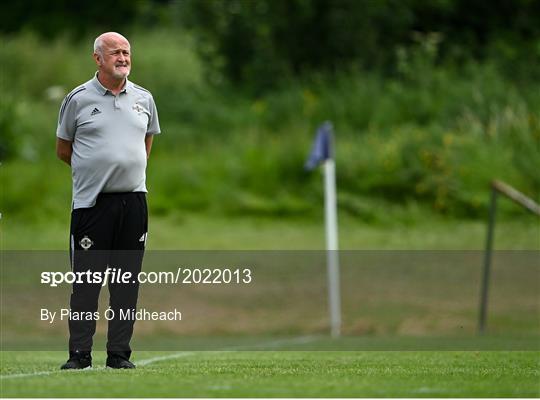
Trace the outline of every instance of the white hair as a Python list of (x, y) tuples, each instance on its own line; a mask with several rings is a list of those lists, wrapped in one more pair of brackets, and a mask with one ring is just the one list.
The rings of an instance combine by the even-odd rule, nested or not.
[(97, 37), (94, 42), (94, 53), (101, 55), (102, 55), (102, 49), (103, 41), (101, 35)]

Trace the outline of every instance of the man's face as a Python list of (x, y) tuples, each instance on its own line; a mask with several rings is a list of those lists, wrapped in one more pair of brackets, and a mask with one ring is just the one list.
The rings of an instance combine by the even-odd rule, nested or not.
[(104, 74), (116, 80), (124, 79), (129, 75), (131, 67), (131, 58), (130, 45), (128, 41), (121, 37), (116, 36), (112, 36), (106, 38), (103, 42), (101, 54), (95, 54), (95, 58), (98, 65), (100, 74)]

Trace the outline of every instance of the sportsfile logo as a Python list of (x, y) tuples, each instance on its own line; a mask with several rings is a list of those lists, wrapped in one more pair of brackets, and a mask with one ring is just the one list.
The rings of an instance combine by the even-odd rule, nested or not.
[(114, 284), (124, 283), (122, 284), (135, 283), (136, 281), (132, 280), (132, 273), (128, 271), (122, 271), (122, 269), (110, 268), (108, 267), (104, 272), (98, 271), (92, 271), (89, 269), (85, 271), (71, 272), (73, 271), (63, 272), (57, 272), (45, 271), (41, 273), (41, 283), (46, 284), (52, 287), (56, 287), (60, 284), (68, 283), (69, 284), (81, 284), (85, 283), (92, 284), (99, 284), (103, 287), (109, 283)]

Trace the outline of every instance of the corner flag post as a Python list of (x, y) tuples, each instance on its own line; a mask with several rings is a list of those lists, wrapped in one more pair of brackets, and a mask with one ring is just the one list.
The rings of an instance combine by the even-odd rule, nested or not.
[(339, 271), (337, 209), (336, 183), (335, 174), (335, 166), (333, 145), (332, 124), (327, 121), (318, 128), (316, 137), (313, 148), (305, 167), (309, 170), (316, 168), (319, 164), (323, 164), (323, 171), (325, 199), (325, 221), (327, 256), (327, 264), (329, 307), (330, 324), (332, 337), (339, 337), (341, 333), (341, 313), (340, 294)]
[(340, 292), (339, 277), (338, 238), (337, 213), (336, 188), (335, 177), (335, 163), (333, 159), (327, 159), (324, 163), (325, 201), (325, 220), (327, 248), (327, 263), (328, 273), (329, 295), (330, 318), (331, 324), (331, 333), (332, 337), (339, 337), (341, 328)]

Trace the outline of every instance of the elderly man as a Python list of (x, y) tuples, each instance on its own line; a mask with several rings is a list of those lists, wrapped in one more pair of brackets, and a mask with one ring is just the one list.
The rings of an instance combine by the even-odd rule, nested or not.
[[(106, 32), (95, 39), (93, 56), (99, 70), (92, 79), (76, 88), (65, 97), (60, 109), (57, 131), (57, 156), (72, 167), (73, 195), (70, 234), (71, 265), (73, 272), (90, 270), (104, 274), (106, 268), (115, 268), (131, 272), (134, 278), (140, 272), (147, 235), (147, 215), (145, 172), (154, 134), (160, 134), (157, 110), (151, 92), (127, 80), (131, 67), (131, 50), (129, 41), (117, 32)], [(69, 305), (73, 315), (69, 320), (69, 359), (61, 369), (82, 369), (92, 367), (91, 353), (97, 318), (79, 318), (80, 314), (100, 316), (97, 312), (101, 283), (86, 282), (74, 283)], [(108, 321), (107, 368), (135, 368), (129, 360), (131, 353), (130, 344), (134, 321), (120, 319), (120, 310), (135, 309), (138, 295), (138, 283), (136, 279), (128, 283), (109, 282), (110, 305), (115, 317)]]

